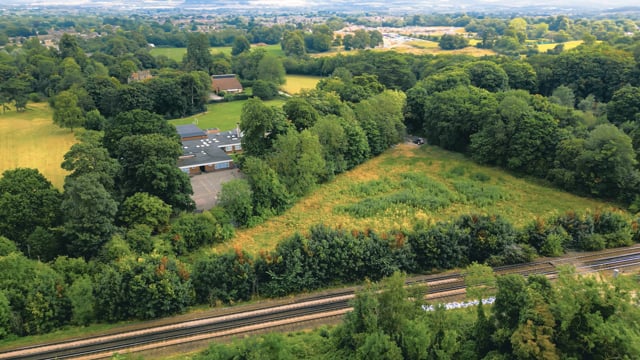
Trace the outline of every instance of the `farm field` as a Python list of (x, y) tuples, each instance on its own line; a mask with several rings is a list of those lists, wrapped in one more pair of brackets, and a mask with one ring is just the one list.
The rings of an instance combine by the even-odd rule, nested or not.
[[(163, 55), (178, 62), (181, 62), (183, 57), (186, 52), (186, 48), (166, 47), (168, 48), (157, 47), (150, 50), (150, 55), (156, 56)], [(251, 45), (252, 49), (259, 48), (263, 48), (269, 53), (273, 54), (277, 56), (284, 56), (284, 55), (279, 44), (269, 45), (261, 46)], [(231, 46), (226, 46), (224, 47), (213, 47), (209, 49), (212, 54), (222, 53), (221, 52), (231, 56)]]
[(562, 43), (558, 43), (540, 44), (536, 45), (540, 53), (545, 53), (549, 50), (553, 50), (556, 46), (561, 44), (564, 45), (564, 50), (569, 50), (575, 48), (583, 43), (583, 41), (581, 40), (577, 40), (573, 41), (570, 41)]
[(319, 80), (323, 78), (322, 77), (315, 76), (293, 75), (286, 75), (286, 83), (282, 87), (284, 91), (290, 94), (295, 94), (299, 93), (303, 89), (314, 89)]
[(60, 190), (63, 185), (67, 172), (60, 167), (65, 154), (76, 141), (74, 134), (68, 129), (62, 129), (52, 123), (52, 112), (47, 103), (29, 103), (25, 112), (19, 113), (13, 110), (0, 114), (0, 165), (0, 174), (6, 170), (21, 167), (36, 168)]
[(598, 209), (610, 209), (614, 206), (605, 202), (577, 196), (542, 185), (535, 180), (518, 178), (496, 168), (477, 165), (459, 154), (446, 151), (428, 145), (401, 144), (347, 173), (339, 175), (331, 182), (320, 186), (317, 190), (301, 200), (285, 213), (251, 229), (238, 230), (234, 239), (214, 247), (214, 251), (223, 252), (232, 249), (243, 249), (254, 254), (274, 248), (280, 240), (297, 232), (307, 232), (311, 225), (321, 223), (347, 229), (374, 229), (379, 232), (412, 227), (417, 222), (433, 223), (453, 219), (459, 215), (473, 213), (502, 215), (519, 228), (538, 218), (546, 218), (564, 213), (569, 210), (584, 211), (594, 211)]
[[(217, 128), (223, 131), (234, 129), (240, 120), (240, 118), (242, 107), (246, 102), (246, 100), (242, 101), (222, 102), (218, 103), (208, 104), (206, 112), (198, 114), (189, 117), (178, 119), (168, 121), (175, 125), (196, 124), (202, 129)], [(282, 106), (285, 101), (277, 99), (275, 100), (265, 101), (265, 104), (269, 106)]]

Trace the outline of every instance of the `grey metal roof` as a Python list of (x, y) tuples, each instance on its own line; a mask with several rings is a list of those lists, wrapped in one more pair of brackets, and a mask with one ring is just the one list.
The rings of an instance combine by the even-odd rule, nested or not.
[[(224, 152), (224, 147), (229, 146), (237, 146), (241, 144), (241, 140), (237, 135), (236, 129), (213, 134), (208, 134), (206, 139), (192, 140), (182, 142), (183, 153), (183, 157), (178, 160), (178, 166), (181, 168), (186, 168), (198, 166), (207, 165), (231, 161), (231, 157)], [(205, 131), (200, 130), (205, 134)]]
[(176, 125), (176, 129), (181, 138), (185, 138), (197, 136), (205, 136), (206, 134), (204, 131), (195, 125), (191, 124), (186, 124), (188, 125)]

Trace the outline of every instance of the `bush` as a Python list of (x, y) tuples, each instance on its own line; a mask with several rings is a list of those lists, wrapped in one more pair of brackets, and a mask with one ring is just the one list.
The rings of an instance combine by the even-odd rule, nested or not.
[(502, 191), (502, 190), (499, 186), (487, 185), (473, 181), (463, 180), (453, 182), (454, 189), (465, 196), (465, 202), (472, 203), (480, 207), (487, 206), (501, 200), (508, 200), (509, 198), (508, 194)]
[(484, 182), (486, 182), (490, 180), (492, 178), (488, 175), (480, 172), (475, 172), (477, 173), (474, 173), (469, 177), (473, 180)]

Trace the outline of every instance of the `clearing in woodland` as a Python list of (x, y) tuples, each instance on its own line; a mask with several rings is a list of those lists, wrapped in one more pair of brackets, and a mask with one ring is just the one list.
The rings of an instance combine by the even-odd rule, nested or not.
[(213, 248), (217, 253), (234, 249), (243, 249), (254, 254), (274, 248), (280, 240), (297, 232), (306, 233), (311, 225), (320, 223), (349, 230), (356, 229), (372, 229), (379, 232), (397, 229), (408, 229), (418, 222), (432, 223), (451, 220), (462, 214), (497, 214), (503, 216), (517, 227), (521, 227), (537, 218), (547, 218), (570, 210), (585, 211), (605, 210), (615, 208), (613, 204), (593, 199), (576, 196), (542, 184), (538, 181), (514, 176), (497, 168), (478, 165), (462, 155), (431, 146), (406, 143), (398, 146), (321, 186), (309, 195), (299, 200), (297, 204), (280, 216), (272, 218), (253, 228), (238, 230), (234, 239)]
[[(235, 129), (240, 120), (242, 108), (248, 100), (241, 100), (237, 101), (213, 103), (207, 105), (207, 111), (187, 117), (168, 121), (173, 124), (177, 125), (194, 124), (203, 129), (217, 128), (222, 131)], [(280, 107), (285, 103), (280, 98), (274, 100), (264, 101), (265, 105), (272, 107)]]
[(306, 89), (315, 89), (316, 85), (322, 77), (317, 76), (295, 75), (286, 75), (286, 82), (282, 87), (285, 92), (289, 94), (298, 94), (301, 90)]
[(6, 170), (21, 167), (37, 169), (58, 188), (62, 188), (67, 172), (60, 167), (65, 154), (76, 141), (74, 134), (68, 129), (63, 129), (53, 124), (52, 111), (47, 103), (29, 103), (25, 112), (18, 112), (11, 110), (0, 114), (0, 165), (0, 174)]

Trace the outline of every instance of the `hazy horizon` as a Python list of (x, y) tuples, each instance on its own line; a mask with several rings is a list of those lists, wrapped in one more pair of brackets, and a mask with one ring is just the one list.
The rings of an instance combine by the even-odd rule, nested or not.
[(598, 0), (541, 0), (534, 2), (527, 0), (419, 0), (415, 1), (399, 0), (386, 1), (382, 0), (357, 1), (343, 0), (332, 1), (328, 3), (323, 0), (127, 0), (0, 0), (0, 5), (75, 6), (99, 5), (106, 6), (111, 4), (135, 7), (170, 7), (197, 6), (212, 8), (218, 7), (259, 8), (296, 8), (323, 9), (340, 7), (347, 8), (387, 9), (392, 10), (396, 8), (418, 12), (422, 9), (429, 11), (436, 9), (451, 9), (452, 11), (470, 9), (482, 10), (485, 5), (488, 10), (498, 8), (510, 9), (517, 8), (584, 9), (608, 9), (622, 7), (640, 7), (637, 0), (610, 0), (605, 2)]

